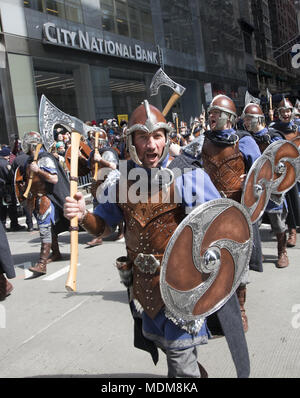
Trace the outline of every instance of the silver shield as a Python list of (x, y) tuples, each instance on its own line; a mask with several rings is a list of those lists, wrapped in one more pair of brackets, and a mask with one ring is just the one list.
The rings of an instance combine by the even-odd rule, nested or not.
[(252, 224), (247, 210), (239, 203), (230, 199), (218, 199), (204, 203), (192, 211), (178, 226), (168, 244), (163, 257), (160, 281), (161, 292), (164, 303), (174, 319), (178, 319), (188, 322), (202, 319), (216, 311), (224, 305), (234, 293), (244, 275), (247, 271), (252, 250), (253, 238)]

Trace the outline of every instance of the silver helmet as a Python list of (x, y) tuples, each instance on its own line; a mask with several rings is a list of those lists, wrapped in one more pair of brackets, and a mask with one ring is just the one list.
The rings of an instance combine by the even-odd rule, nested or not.
[(160, 129), (164, 129), (166, 133), (166, 144), (162, 155), (159, 162), (162, 162), (166, 157), (169, 151), (170, 142), (169, 137), (169, 133), (174, 129), (168, 125), (165, 118), (161, 112), (157, 108), (152, 105), (150, 105), (148, 101), (144, 100), (141, 105), (136, 108), (133, 112), (129, 121), (128, 126), (126, 130), (126, 145), (132, 160), (141, 167), (142, 163), (138, 157), (136, 149), (133, 143), (132, 133), (136, 131), (141, 131), (146, 132), (150, 134)]
[(248, 129), (252, 132), (254, 132), (257, 128), (258, 124), (264, 124), (265, 122), (265, 117), (263, 112), (261, 108), (258, 104), (252, 103), (248, 103), (245, 107), (242, 113), (241, 118), (244, 120), (246, 116), (251, 117), (250, 128)]
[(285, 121), (283, 118), (282, 113), (281, 115), (281, 110), (289, 109), (291, 110), (291, 114), (290, 119), (291, 120), (294, 118), (295, 114), (295, 110), (292, 104), (288, 98), (283, 98), (280, 102), (277, 109), (278, 109), (278, 113), (279, 117), (280, 120)]
[(35, 131), (31, 131), (26, 133), (25, 133), (22, 139), (22, 141), (21, 145), (22, 149), (25, 153), (29, 153), (30, 150), (34, 150), (37, 145), (41, 143), (42, 143), (42, 139), (40, 133), (39, 133)]
[(236, 121), (237, 115), (236, 107), (233, 101), (228, 97), (225, 95), (221, 94), (214, 97), (208, 109), (208, 114), (213, 110), (219, 110), (221, 113), (217, 124), (216, 127), (217, 130), (222, 130), (228, 121), (229, 121), (234, 125)]

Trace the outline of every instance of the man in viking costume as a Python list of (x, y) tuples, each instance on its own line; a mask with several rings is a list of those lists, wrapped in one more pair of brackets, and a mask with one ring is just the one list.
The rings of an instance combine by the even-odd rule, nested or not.
[[(300, 127), (294, 120), (295, 115), (295, 111), (293, 106), (291, 102), (287, 98), (283, 98), (280, 102), (278, 106), (278, 112), (279, 120), (272, 122), (269, 126), (269, 131), (274, 131), (282, 135), (286, 140), (291, 141), (299, 136)], [(286, 222), (288, 226), (288, 230), (287, 247), (294, 247), (296, 244), (297, 236), (297, 232), (296, 230), (297, 226), (300, 226), (300, 210), (299, 187), (299, 183), (297, 183), (290, 191), (286, 193), (286, 197), (288, 208), (288, 213)]]
[[(29, 182), (31, 175), (32, 179), (32, 185), (26, 202), (26, 206), (36, 217), (40, 235), (41, 243), (40, 257), (38, 262), (33, 266), (29, 268), (36, 276), (46, 274), (47, 270), (47, 264), (53, 261), (59, 261), (62, 257), (59, 249), (58, 240), (58, 233), (68, 229), (68, 221), (64, 219), (62, 210), (63, 204), (63, 199), (69, 191), (69, 185), (67, 177), (56, 158), (51, 154), (41, 148), (36, 161), (32, 161), (38, 144), (42, 143), (41, 135), (37, 132), (31, 132), (25, 134), (23, 138), (22, 145), (23, 151), (30, 156), (25, 166), (24, 183)], [(49, 255), (52, 248), (52, 256)]]
[[(201, 161), (205, 170), (208, 174), (219, 192), (223, 196), (240, 202), (245, 177), (254, 162), (261, 154), (258, 146), (250, 134), (242, 130), (238, 130), (234, 129), (237, 116), (236, 106), (230, 98), (224, 95), (217, 95), (212, 101), (208, 109), (208, 116), (210, 131), (205, 132), (205, 137), (201, 153)], [(258, 271), (262, 271), (262, 254), (260, 237), (258, 226), (254, 225), (253, 229), (255, 234), (254, 239), (254, 245), (252, 253), (252, 258), (250, 262), (250, 268)], [(247, 275), (245, 277), (237, 291), (245, 333), (248, 329), (248, 322), (245, 310)]]
[[(90, 139), (91, 145), (93, 149), (90, 154), (89, 158), (87, 162), (88, 166), (91, 171), (93, 178), (91, 185), (91, 193), (93, 197), (93, 205), (94, 209), (98, 204), (97, 197), (97, 192), (101, 191), (101, 187), (104, 182), (110, 171), (118, 169), (119, 158), (117, 153), (114, 149), (109, 146), (108, 141), (107, 133), (101, 129), (99, 133), (98, 142), (98, 150), (95, 150), (95, 132), (91, 132)], [(96, 237), (91, 241), (86, 243), (90, 246), (102, 245), (102, 235), (97, 237)], [(122, 223), (120, 223), (119, 228), (118, 235), (121, 236), (123, 228), (122, 227)], [(95, 172), (97, 164), (97, 174)]]
[[(264, 114), (261, 108), (258, 104), (250, 103), (243, 109), (242, 117), (246, 130), (250, 132), (258, 145), (262, 154), (270, 144), (276, 141), (285, 139), (283, 134), (273, 129), (269, 129), (266, 127)], [(269, 201), (265, 211), (268, 217), (272, 230), (276, 237), (277, 241), (278, 260), (276, 264), (277, 268), (284, 268), (289, 265), (289, 261), (287, 253), (286, 219), (287, 213), (286, 203), (279, 205), (271, 201)]]
[[(134, 321), (134, 346), (150, 353), (155, 364), (158, 360), (158, 347), (167, 355), (168, 377), (207, 377), (206, 371), (197, 361), (197, 346), (206, 343), (211, 334), (224, 334), (232, 354), (238, 377), (249, 377), (249, 356), (241, 319), (239, 305), (235, 292), (223, 306), (211, 315), (200, 320), (186, 321), (170, 313), (162, 298), (160, 287), (161, 262), (167, 245), (177, 227), (185, 218), (188, 211), (198, 205), (221, 197), (209, 177), (200, 167), (191, 167), (183, 173), (172, 172), (172, 163), (168, 153), (170, 143), (169, 136), (170, 128), (161, 112), (146, 100), (135, 109), (129, 121), (126, 133), (127, 145), (131, 158), (124, 169), (120, 167), (121, 175), (119, 181), (112, 184), (107, 191), (107, 197), (96, 208), (93, 213), (87, 212), (82, 194), (78, 192), (73, 198), (67, 197), (64, 207), (64, 215), (69, 219), (77, 217), (80, 224), (89, 232), (97, 236), (105, 230), (106, 225), (115, 225), (121, 221), (125, 220), (125, 237), (127, 257), (118, 258), (117, 265), (122, 281), (128, 289), (129, 302)], [(137, 181), (141, 184), (136, 191), (139, 199), (132, 192)], [(176, 171), (180, 165), (180, 157), (177, 157)], [(175, 200), (176, 196), (181, 198), (180, 202)], [(149, 188), (144, 190), (145, 196), (141, 192), (143, 188)], [(157, 187), (152, 191), (153, 186)]]

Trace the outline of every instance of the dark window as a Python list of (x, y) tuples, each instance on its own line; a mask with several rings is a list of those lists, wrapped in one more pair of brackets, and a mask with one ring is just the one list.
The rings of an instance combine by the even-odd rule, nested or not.
[(24, 7), (33, 9), (42, 12), (62, 18), (75, 22), (83, 23), (83, 17), (81, 4), (81, 0), (24, 0)]

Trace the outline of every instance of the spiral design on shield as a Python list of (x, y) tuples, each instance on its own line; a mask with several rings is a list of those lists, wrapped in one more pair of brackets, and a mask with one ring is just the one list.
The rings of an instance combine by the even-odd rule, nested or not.
[(197, 320), (217, 310), (231, 297), (247, 269), (250, 259), (252, 248), (253, 235), (250, 217), (244, 206), (231, 199), (217, 199), (203, 204), (194, 209), (179, 225), (175, 231), (166, 248), (162, 262), (160, 283), (162, 296), (167, 308), (175, 318), (187, 321)]

